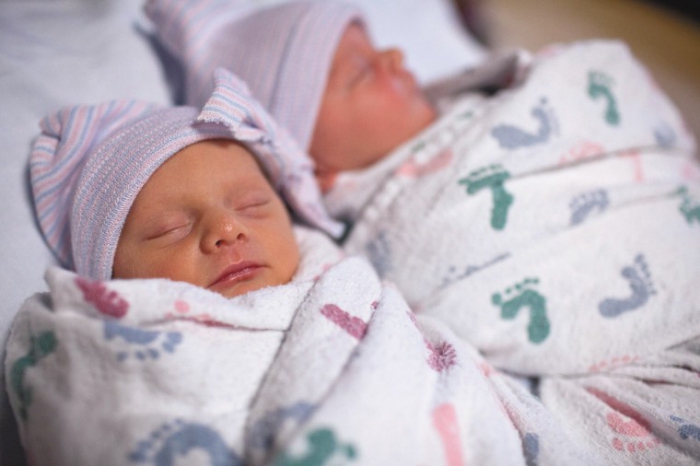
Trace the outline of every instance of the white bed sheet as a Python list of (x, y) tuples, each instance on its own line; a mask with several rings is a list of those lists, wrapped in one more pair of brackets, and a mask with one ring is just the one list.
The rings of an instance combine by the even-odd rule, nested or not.
[[(141, 12), (143, 0), (0, 0), (0, 169), (0, 322), (0, 353), (4, 362), (4, 346), (12, 319), (21, 303), (33, 293), (45, 290), (42, 273), (54, 262), (35, 225), (27, 182), (27, 160), (32, 140), (38, 133), (38, 122), (47, 113), (63, 105), (78, 103), (93, 103), (118, 98), (138, 98), (166, 104), (172, 99), (161, 59), (143, 32), (148, 26)], [(365, 8), (374, 39), (379, 46), (394, 44), (403, 48), (409, 64), (423, 83), (477, 63), (485, 57), (485, 51), (462, 30), (448, 0), (352, 0)], [(4, 370), (0, 373), (0, 465), (23, 464), (23, 458), (16, 429), (5, 394)], [(246, 8), (256, 8), (285, 0), (231, 0)]]

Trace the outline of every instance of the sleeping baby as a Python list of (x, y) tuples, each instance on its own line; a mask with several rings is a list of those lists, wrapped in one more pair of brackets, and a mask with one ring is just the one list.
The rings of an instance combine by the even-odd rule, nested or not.
[(103, 280), (114, 278), (163, 278), (190, 283), (232, 297), (268, 286), (287, 284), (298, 269), (299, 253), (290, 218), (280, 195), (286, 198), (300, 219), (330, 232), (339, 227), (324, 214), (307, 158), (246, 93), (243, 83), (222, 69), (217, 76), (220, 86), (210, 100), (206, 111), (198, 116), (195, 108), (161, 108), (147, 103), (115, 101), (96, 106), (78, 106), (62, 110), (44, 120), (44, 133), (36, 142), (30, 165), (37, 218), (45, 237), (61, 264), (90, 279)]

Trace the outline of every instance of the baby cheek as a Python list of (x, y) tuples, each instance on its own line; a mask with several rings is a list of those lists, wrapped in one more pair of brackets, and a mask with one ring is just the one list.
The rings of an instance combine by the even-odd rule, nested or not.
[(270, 250), (270, 260), (274, 261), (273, 269), (275, 270), (275, 275), (276, 284), (284, 284), (290, 281), (297, 270), (300, 259), (300, 254), (298, 245), (290, 226), (281, 225), (277, 232), (281, 232), (270, 240), (275, 244)]
[(160, 254), (158, 258), (153, 261), (149, 267), (149, 271), (153, 277), (160, 277), (178, 281), (182, 281), (196, 285), (202, 286), (206, 286), (205, 279), (213, 274), (218, 273), (218, 270), (210, 270), (206, 260), (197, 251), (190, 248), (178, 248), (175, 250), (170, 250)]

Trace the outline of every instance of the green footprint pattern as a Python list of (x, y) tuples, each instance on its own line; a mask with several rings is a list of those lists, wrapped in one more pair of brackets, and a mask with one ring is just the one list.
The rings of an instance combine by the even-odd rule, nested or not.
[(688, 224), (690, 225), (694, 222), (700, 223), (700, 201), (696, 200), (691, 197), (686, 186), (682, 186), (677, 189), (676, 194), (681, 197), (682, 201), (679, 209), (685, 218)]
[(501, 308), (501, 318), (508, 320), (515, 319), (521, 308), (529, 308), (530, 320), (527, 330), (528, 334), (528, 339), (533, 343), (538, 344), (543, 342), (548, 336), (550, 332), (550, 322), (547, 316), (546, 303), (546, 298), (532, 288), (538, 284), (539, 280), (535, 278), (527, 278), (512, 287), (507, 288), (504, 293), (494, 293), (492, 296), (492, 303)]
[(596, 100), (600, 98), (604, 99), (606, 103), (606, 108), (604, 116), (607, 123), (612, 126), (618, 126), (621, 119), (616, 100), (614, 95), (612, 89), (614, 83), (612, 78), (606, 74), (599, 71), (590, 71), (588, 75), (588, 94), (592, 99)]
[[(306, 453), (298, 456), (293, 456), (285, 451), (276, 460), (273, 466), (321, 466), (328, 465), (329, 461), (338, 459), (338, 455), (349, 460), (356, 460), (358, 455), (356, 448), (351, 444), (341, 444), (337, 439), (334, 432), (328, 428), (319, 428), (310, 432), (307, 436), (308, 448)], [(336, 460), (333, 464), (337, 464)]]
[(510, 207), (514, 200), (513, 196), (505, 190), (504, 183), (510, 177), (510, 173), (504, 169), (501, 165), (495, 164), (473, 171), (466, 177), (459, 179), (458, 184), (466, 186), (468, 195), (473, 195), (484, 189), (490, 189), (493, 197), (493, 206), (491, 216), (491, 225), (494, 230), (503, 230), (506, 225), (508, 212)]
[(57, 344), (56, 335), (52, 332), (48, 331), (41, 334), (37, 337), (32, 336), (30, 342), (30, 348), (28, 353), (16, 360), (12, 366), (10, 374), (10, 381), (12, 388), (17, 396), (20, 404), (19, 409), (20, 416), (23, 420), (27, 420), (27, 411), (32, 400), (32, 389), (24, 384), (24, 377), (26, 370), (35, 365), (42, 359), (55, 351)]

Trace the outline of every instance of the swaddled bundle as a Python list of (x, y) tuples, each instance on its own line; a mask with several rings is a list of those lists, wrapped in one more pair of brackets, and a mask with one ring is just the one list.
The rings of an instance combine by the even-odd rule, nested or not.
[(539, 458), (540, 464), (602, 464), (601, 457), (567, 437), (533, 397), (506, 376), (494, 372), (485, 361), (444, 327), (430, 320), (416, 320), (397, 291), (382, 285), (370, 266), (359, 258), (342, 259), (337, 248), (319, 233), (297, 229), (303, 259), (296, 277), (287, 285), (267, 288), (232, 299), (187, 284), (161, 280), (92, 281), (57, 268), (46, 273), (50, 291), (31, 298), (19, 313), (7, 351), (7, 371), (12, 403), (18, 418), (23, 442), (34, 465), (151, 464), (201, 464), (224, 465), (255, 464), (459, 464), (524, 464)]
[(700, 226), (700, 169), (694, 157), (695, 145), (676, 110), (621, 43), (590, 42), (550, 48), (512, 70), (514, 84), (490, 98), (472, 94), (457, 102), (438, 123), (370, 170), (340, 175), (327, 200), (331, 212), (354, 221), (354, 227), (344, 246), (347, 252), (367, 255), (383, 277), (395, 282), (415, 311), (438, 317), (485, 354), (496, 366), (529, 375), (582, 373), (610, 359), (654, 354), (699, 334)]
[(302, 258), (299, 271), (290, 284), (262, 289), (230, 300), (189, 284), (162, 280), (87, 280), (67, 271), (52, 268), (47, 274), (50, 291), (27, 300), (17, 318), (7, 350), (7, 375), (10, 397), (28, 456), (35, 465), (131, 464), (292, 465), (298, 464), (521, 465), (694, 464), (700, 452), (696, 414), (700, 380), (699, 340), (659, 356), (626, 362), (629, 367), (600, 371), (589, 378), (544, 378), (540, 385), (544, 404), (510, 377), (495, 370), (476, 351), (436, 319), (413, 315), (397, 290), (382, 284), (364, 259), (342, 257), (337, 248), (319, 233), (297, 228)]

